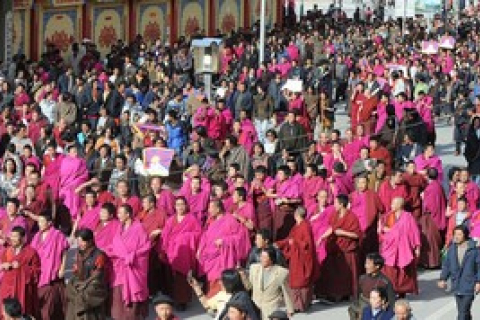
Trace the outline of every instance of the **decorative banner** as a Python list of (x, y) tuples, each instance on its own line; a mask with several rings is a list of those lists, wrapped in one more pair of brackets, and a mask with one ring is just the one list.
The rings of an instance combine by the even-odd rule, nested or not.
[(239, 18), (243, 16), (241, 9), (242, 5), (239, 0), (218, 0), (217, 17), (217, 28), (224, 34), (229, 34), (233, 31), (237, 30), (241, 25), (241, 18)]
[(165, 3), (153, 4), (139, 4), (137, 12), (137, 28), (138, 32), (142, 35), (144, 40), (149, 44), (154, 42), (159, 39), (163, 41), (168, 41), (167, 34), (165, 27), (168, 23), (166, 21), (168, 9), (168, 3), (164, 2)]
[(427, 13), (434, 13), (441, 12), (443, 5), (443, 0), (416, 0), (415, 3), (415, 12), (416, 14)]
[(299, 93), (303, 91), (303, 81), (301, 80), (288, 79), (284, 85), (283, 84), (282, 90), (287, 90), (295, 93)]
[(125, 8), (122, 4), (114, 7), (93, 7), (93, 42), (97, 44), (99, 52), (104, 55), (110, 52), (112, 44), (116, 44), (118, 39), (125, 40), (126, 30), (124, 20)]
[(430, 55), (437, 54), (438, 52), (439, 45), (437, 41), (433, 41), (424, 41), (422, 42), (421, 53)]
[(64, 6), (70, 6), (83, 5), (85, 2), (85, 0), (52, 0), (52, 5), (57, 7)]
[(64, 59), (70, 52), (70, 48), (72, 43), (79, 39), (80, 34), (79, 18), (81, 14), (79, 8), (81, 7), (75, 7), (71, 8), (66, 8), (62, 10), (58, 10), (54, 9), (50, 10), (41, 10), (40, 16), (41, 40), (39, 42), (40, 52), (44, 52), (46, 44), (52, 44), (59, 49)]
[(143, 153), (144, 165), (145, 170), (148, 175), (155, 175), (164, 177), (169, 175), (169, 171), (174, 155), (174, 149), (158, 148), (152, 147), (150, 148), (146, 148)]
[(186, 36), (188, 37), (193, 35), (202, 30), (206, 30), (207, 28), (206, 21), (208, 21), (207, 13), (208, 11), (208, 1), (204, 0), (194, 1), (182, 0), (179, 13), (180, 15), (178, 20), (180, 23), (180, 27), (179, 31), (180, 35)]
[(451, 36), (444, 36), (440, 38), (439, 46), (440, 48), (447, 49), (451, 50), (455, 48), (455, 38)]

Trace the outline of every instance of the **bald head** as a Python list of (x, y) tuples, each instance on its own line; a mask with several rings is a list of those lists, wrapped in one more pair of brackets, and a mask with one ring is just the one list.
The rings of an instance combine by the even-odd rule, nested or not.
[(392, 201), (391, 207), (392, 211), (397, 212), (403, 210), (404, 204), (405, 202), (403, 198), (399, 197), (395, 197)]

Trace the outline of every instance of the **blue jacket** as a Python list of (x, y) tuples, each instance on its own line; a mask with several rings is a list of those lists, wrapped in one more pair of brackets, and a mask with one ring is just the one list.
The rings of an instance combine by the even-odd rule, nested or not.
[(448, 249), (446, 257), (442, 265), (442, 271), (440, 277), (441, 280), (446, 280), (450, 278), (452, 283), (452, 292), (456, 295), (474, 295), (474, 284), (480, 282), (480, 256), (479, 249), (473, 240), (469, 240), (467, 250), (461, 265), (459, 265), (457, 250), (457, 243), (452, 243)]
[(378, 315), (373, 316), (372, 308), (370, 306), (366, 306), (363, 310), (361, 320), (391, 320), (394, 315), (393, 311), (391, 309), (383, 310), (377, 314)]

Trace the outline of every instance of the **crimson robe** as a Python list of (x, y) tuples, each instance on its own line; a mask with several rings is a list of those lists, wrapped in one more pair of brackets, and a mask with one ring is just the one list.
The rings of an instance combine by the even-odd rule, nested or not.
[(27, 245), (20, 249), (18, 254), (15, 253), (15, 249), (11, 247), (7, 248), (3, 253), (1, 257), (1, 263), (7, 263), (18, 262), (19, 267), (16, 269), (3, 270), (3, 277), (0, 283), (0, 299), (11, 298), (17, 298), (22, 306), (22, 311), (27, 314), (31, 315), (40, 320), (39, 314), (39, 310), (37, 290), (37, 286), (40, 275), (40, 260), (38, 255), (34, 249)]
[(418, 222), (420, 218), (422, 213), (422, 199), (420, 195), (426, 187), (427, 181), (424, 176), (417, 173), (411, 174), (413, 175), (407, 174), (403, 174), (403, 180), (406, 185), (409, 192), (409, 204), (408, 206), (410, 211)]
[(201, 188), (200, 192), (194, 194), (189, 187), (189, 189), (185, 191), (180, 193), (180, 195), (184, 196), (186, 199), (190, 209), (190, 212), (197, 218), (199, 222), (205, 221), (209, 201), (210, 191), (206, 189)]
[(385, 147), (381, 146), (380, 146), (375, 149), (370, 149), (370, 158), (383, 161), (385, 163), (385, 167), (387, 175), (389, 175), (391, 171), (392, 167), (392, 157), (390, 153)]
[(362, 123), (361, 122), (359, 115), (361, 114), (359, 112), (363, 107), (367, 100), (367, 99), (363, 93), (356, 93), (354, 99), (352, 100), (351, 107), (351, 128), (353, 132), (355, 132), (358, 125)]
[(446, 226), (446, 219), (445, 215), (446, 209), (446, 199), (445, 192), (442, 185), (438, 180), (434, 180), (429, 182), (424, 191), (423, 198), (423, 214), (429, 214), (435, 223), (438, 230), (444, 230)]
[(360, 243), (360, 261), (364, 261), (367, 254), (378, 251), (377, 222), (379, 217), (383, 212), (383, 206), (380, 199), (377, 194), (377, 193), (371, 190), (367, 190), (364, 192), (354, 191), (350, 196), (351, 200), (350, 205), (350, 209), (358, 218), (363, 235), (362, 240)]
[(140, 212), (142, 208), (141, 201), (137, 196), (129, 196), (128, 198), (124, 199), (121, 198), (116, 196), (114, 204), (117, 208), (118, 209), (121, 205), (126, 204), (130, 205), (132, 207), (133, 211), (133, 216), (136, 217)]
[(402, 183), (402, 184), (392, 187), (390, 179), (386, 179), (380, 186), (378, 191), (378, 195), (382, 203), (384, 210), (388, 212), (391, 208), (391, 204), (393, 199), (399, 197), (403, 198), (406, 201), (408, 201), (408, 196), (409, 196), (406, 185)]
[(335, 235), (333, 232), (327, 239), (326, 247), (327, 249), (327, 255), (320, 271), (320, 277), (318, 282), (317, 292), (321, 295), (339, 299), (348, 296), (352, 296), (358, 292), (358, 279), (359, 275), (358, 264), (358, 252), (360, 239), (362, 235), (358, 218), (351, 211), (347, 211), (342, 218), (337, 211), (332, 215), (329, 222), (330, 226), (333, 230), (340, 229), (354, 233), (360, 238), (354, 239)]
[(289, 277), (290, 287), (293, 289), (300, 288), (304, 288), (310, 285), (314, 279), (315, 257), (315, 248), (311, 226), (308, 221), (302, 221), (294, 226), (290, 232), (289, 236), (285, 239), (276, 242), (277, 246), (283, 253), (289, 264)]

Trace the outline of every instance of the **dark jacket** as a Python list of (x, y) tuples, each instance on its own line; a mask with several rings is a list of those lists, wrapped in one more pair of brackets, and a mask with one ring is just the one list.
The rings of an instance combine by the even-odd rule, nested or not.
[(368, 306), (363, 309), (362, 316), (361, 320), (390, 320), (394, 316), (394, 312), (390, 309), (380, 311), (379, 313), (374, 316), (372, 310), (373, 309), (369, 306)]
[(457, 250), (458, 246), (456, 243), (452, 243), (448, 249), (446, 257), (442, 265), (442, 271), (440, 277), (441, 280), (451, 279), (452, 286), (451, 291), (456, 295), (475, 295), (474, 291), (475, 283), (480, 283), (480, 253), (473, 240), (468, 240), (466, 253), (461, 264), (459, 264), (458, 257), (458, 252)]

